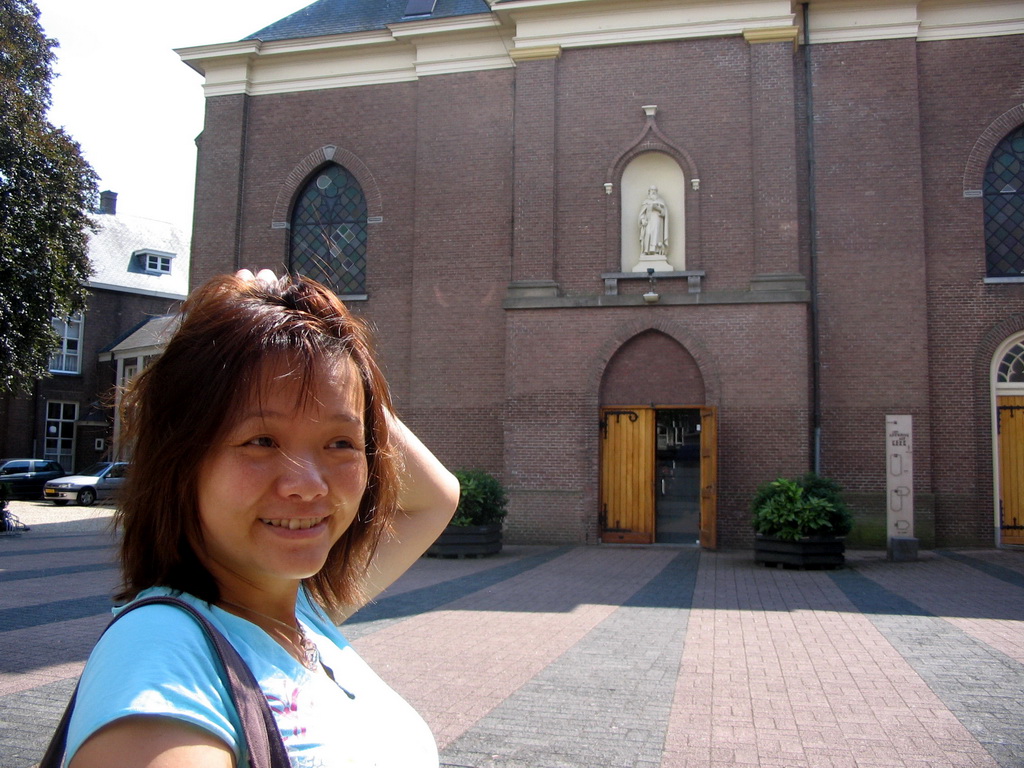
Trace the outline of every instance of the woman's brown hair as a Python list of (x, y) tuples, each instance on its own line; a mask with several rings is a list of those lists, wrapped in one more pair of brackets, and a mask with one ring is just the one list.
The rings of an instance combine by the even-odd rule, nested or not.
[(215, 603), (220, 589), (195, 553), (204, 544), (199, 519), (197, 485), (200, 465), (215, 442), (232, 424), (249, 397), (258, 395), (262, 374), (270, 363), (289, 362), (305, 396), (310, 397), (316, 376), (339, 359), (349, 358), (360, 374), (365, 399), (364, 424), (369, 479), (356, 518), (331, 551), (321, 572), (303, 581), (310, 594), (331, 616), (362, 601), (360, 584), (383, 532), (388, 528), (396, 511), (398, 470), (391, 446), (388, 416), (391, 406), (388, 388), (372, 354), (368, 328), (327, 288), (308, 279), (284, 277), (274, 283), (221, 275), (194, 291), (181, 307), (181, 323), (162, 354), (131, 383), (122, 400), (121, 413), (132, 464), (115, 519), (122, 531), (121, 556), (123, 587), (117, 599), (128, 600), (150, 586), (166, 586)]

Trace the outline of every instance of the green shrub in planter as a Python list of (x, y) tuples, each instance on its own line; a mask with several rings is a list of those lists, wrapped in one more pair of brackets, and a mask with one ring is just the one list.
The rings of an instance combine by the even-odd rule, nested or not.
[(841, 537), (849, 533), (852, 526), (852, 517), (841, 496), (841, 488), (837, 483), (814, 473), (808, 473), (796, 480), (780, 478), (760, 487), (756, 493), (753, 502), (753, 527), (757, 534), (782, 540), (795, 541), (809, 537)]
[(503, 486), (495, 477), (481, 470), (458, 470), (453, 473), (459, 481), (461, 492), (458, 506), (450, 524), (457, 526), (477, 526), (501, 523), (507, 513), (507, 497)]

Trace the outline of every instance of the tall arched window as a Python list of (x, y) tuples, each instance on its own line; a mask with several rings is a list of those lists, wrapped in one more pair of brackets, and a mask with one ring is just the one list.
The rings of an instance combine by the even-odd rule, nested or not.
[(1024, 277), (1024, 125), (1002, 139), (993, 151), (986, 173), (983, 187), (986, 248), (986, 273), (988, 277)]
[(317, 280), (329, 286), (340, 295), (365, 294), (367, 226), (367, 209), (364, 194), (357, 180), (343, 167), (332, 163), (317, 171), (302, 190), (295, 203), (291, 221), (290, 268), (292, 272)]

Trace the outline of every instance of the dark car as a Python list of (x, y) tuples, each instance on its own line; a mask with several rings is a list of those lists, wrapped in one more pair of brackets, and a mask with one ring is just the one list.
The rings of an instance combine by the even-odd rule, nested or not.
[(66, 472), (58, 462), (49, 460), (37, 459), (2, 459), (0, 463), (0, 482), (10, 486), (11, 498), (24, 499), (41, 499), (44, 485), (47, 481), (64, 476)]

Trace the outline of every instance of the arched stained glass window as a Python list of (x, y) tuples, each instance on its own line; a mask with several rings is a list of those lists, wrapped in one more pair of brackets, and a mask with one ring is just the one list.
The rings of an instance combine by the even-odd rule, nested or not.
[(316, 172), (299, 195), (292, 212), (291, 233), (290, 271), (327, 284), (339, 295), (364, 294), (365, 290), (367, 228), (367, 208), (364, 194), (357, 180), (342, 166), (331, 164)]
[(1018, 342), (1011, 347), (1004, 355), (1000, 362), (997, 374), (997, 383), (1019, 383), (1024, 382), (1024, 342)]
[(986, 274), (990, 277), (1024, 277), (1024, 125), (1004, 138), (993, 151), (986, 173), (983, 188), (986, 247)]

